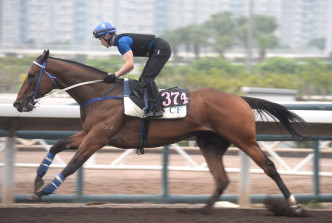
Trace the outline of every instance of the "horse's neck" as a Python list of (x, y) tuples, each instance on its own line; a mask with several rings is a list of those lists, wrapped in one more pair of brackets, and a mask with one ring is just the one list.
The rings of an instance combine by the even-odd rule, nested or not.
[(102, 75), (90, 71), (75, 65), (73, 65), (67, 62), (54, 60), (51, 69), (51, 71), (56, 77), (57, 82), (60, 82), (61, 86), (65, 88), (76, 84), (88, 81), (97, 80), (98, 80), (102, 79)]
[[(55, 62), (52, 67), (53, 68), (51, 72), (56, 76), (56, 80), (62, 88), (66, 88), (80, 83), (97, 80), (102, 80), (103, 76), (95, 72), (91, 72), (90, 70), (87, 70), (78, 66), (72, 65), (62, 61), (53, 61)], [(88, 84), (79, 86), (71, 89), (67, 91), (70, 96), (80, 104), (97, 96), (101, 94), (111, 87), (111, 85), (107, 86), (102, 84), (94, 83), (92, 84)], [(62, 64), (56, 64), (60, 62)]]

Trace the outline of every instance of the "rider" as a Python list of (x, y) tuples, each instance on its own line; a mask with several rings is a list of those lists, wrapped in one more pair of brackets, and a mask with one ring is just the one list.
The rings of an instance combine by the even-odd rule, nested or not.
[(168, 43), (162, 39), (154, 37), (156, 35), (127, 33), (116, 35), (116, 29), (114, 25), (109, 22), (101, 22), (95, 26), (93, 33), (94, 37), (100, 40), (101, 44), (107, 48), (112, 46), (116, 46), (123, 57), (125, 63), (117, 72), (108, 74), (103, 80), (108, 83), (113, 82), (119, 77), (131, 71), (134, 67), (133, 57), (149, 57), (141, 75), (141, 79), (147, 89), (149, 100), (149, 109), (145, 116), (147, 118), (160, 117), (163, 115), (163, 111), (159, 94), (158, 88), (154, 80), (170, 57), (171, 53), (171, 49)]

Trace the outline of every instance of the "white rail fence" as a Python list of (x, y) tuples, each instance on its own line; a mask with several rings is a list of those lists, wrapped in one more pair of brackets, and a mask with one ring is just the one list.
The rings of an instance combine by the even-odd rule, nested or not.
[[(313, 161), (314, 155), (313, 149), (300, 149), (296, 148), (278, 149), (277, 146), (281, 143), (280, 141), (268, 142), (261, 141), (259, 143), (264, 152), (271, 156), (275, 162), (279, 164), (279, 174), (298, 175), (312, 175), (314, 172), (304, 170), (307, 165), (311, 165)], [(131, 155), (136, 155), (136, 149), (126, 149), (108, 164), (98, 164), (94, 154), (85, 164), (83, 168), (94, 169), (142, 170), (161, 170), (163, 165), (132, 165), (124, 164), (127, 157)], [(182, 147), (176, 143), (170, 145), (170, 149), (178, 154), (186, 161), (184, 165), (172, 166), (168, 166), (168, 170), (179, 171), (209, 171), (206, 162), (199, 163), (193, 159), (187, 147)], [(32, 139), (32, 140), (16, 138), (15, 143), (17, 147), (23, 148), (39, 148), (48, 151), (52, 145), (48, 144), (46, 140), (42, 139)], [(308, 153), (296, 166), (292, 167), (286, 162), (287, 155), (283, 158), (277, 151), (288, 152)], [(331, 141), (319, 141), (319, 149), (321, 153), (332, 153), (332, 148), (330, 147)], [(68, 164), (61, 158), (61, 152), (55, 158), (52, 167), (64, 167)], [(15, 163), (15, 167), (38, 167), (40, 163)], [(242, 168), (240, 166), (237, 168), (225, 168), (227, 172), (234, 173), (240, 173)], [(0, 152), (4, 151), (5, 145), (5, 137), (0, 138)], [(265, 173), (260, 169), (250, 168), (250, 173)], [(332, 176), (332, 168), (330, 172), (320, 172), (320, 176)], [(4, 163), (0, 163), (0, 167), (5, 165)], [(113, 149), (110, 147), (106, 147), (106, 149)], [(232, 148), (229, 150), (236, 150), (236, 148)], [(195, 150), (199, 150), (197, 147)], [(241, 153), (238, 154), (242, 156)]]
[[(14, 165), (20, 167), (38, 167), (40, 163), (15, 163), (14, 160), (16, 150), (20, 143), (34, 144), (37, 143), (47, 150), (51, 147), (45, 141), (40, 139), (34, 140), (22, 140), (15, 137), (16, 130), (38, 130), (77, 131), (80, 129), (79, 118), (79, 106), (43, 106), (32, 112), (28, 113), (19, 113), (10, 105), (0, 105), (0, 131), (4, 130), (8, 133), (8, 137), (2, 138), (1, 141), (0, 150), (4, 152), (4, 161), (0, 165), (3, 169), (3, 191), (2, 202), (8, 204), (13, 203), (14, 169)], [(263, 149), (279, 163), (282, 168), (278, 170), (282, 174), (314, 175), (315, 181), (315, 197), (319, 197), (319, 176), (332, 176), (331, 172), (319, 172), (319, 152), (328, 152), (331, 150), (326, 146), (330, 142), (321, 141), (318, 147), (315, 143), (315, 153), (312, 151), (305, 157), (293, 168), (277, 153), (275, 148), (279, 142), (259, 142)], [(310, 134), (317, 136), (329, 136), (325, 138), (329, 141), (331, 137), (332, 121), (331, 111), (332, 104), (327, 103), (321, 104), (310, 105), (310, 109), (306, 104), (295, 112), (308, 122), (313, 124)], [(164, 167), (160, 165), (149, 166), (133, 165), (124, 165), (123, 161), (136, 150), (126, 150), (107, 165), (97, 164), (93, 157), (85, 166), (85, 168), (112, 169), (138, 169), (160, 170)], [(209, 171), (205, 162), (199, 163), (194, 160), (185, 149), (181, 148), (178, 144), (172, 144), (171, 148), (180, 155), (187, 161), (185, 166), (167, 166), (166, 170), (191, 171)], [(241, 181), (243, 186), (239, 188), (245, 190), (246, 183), (250, 172), (255, 173), (262, 173), (262, 170), (254, 169), (249, 168), (250, 163), (247, 156), (240, 152), (241, 161), (240, 168), (225, 168), (229, 172), (240, 172)], [(277, 123), (273, 120), (268, 120), (273, 124), (267, 128), (265, 124), (258, 118), (256, 121), (257, 133), (268, 135), (275, 134), (276, 130), (280, 130)], [(64, 167), (66, 164), (59, 155), (55, 161), (52, 167)], [(303, 168), (314, 159), (315, 164), (314, 171), (307, 171)], [(326, 110), (324, 111), (314, 111), (317, 110)], [(318, 139), (323, 140), (324, 137)]]

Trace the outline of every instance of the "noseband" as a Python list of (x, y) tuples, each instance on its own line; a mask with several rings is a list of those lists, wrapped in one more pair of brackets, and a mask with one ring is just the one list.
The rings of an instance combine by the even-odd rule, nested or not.
[(37, 92), (41, 81), (41, 77), (43, 72), (45, 72), (46, 75), (50, 77), (53, 82), (55, 86), (56, 89), (57, 87), (55, 80), (56, 77), (55, 77), (51, 75), (45, 70), (46, 68), (46, 60), (42, 65), (35, 61), (33, 63), (41, 68), (40, 72), (37, 86), (34, 94), (32, 99), (31, 99), (33, 102), (36, 97)]

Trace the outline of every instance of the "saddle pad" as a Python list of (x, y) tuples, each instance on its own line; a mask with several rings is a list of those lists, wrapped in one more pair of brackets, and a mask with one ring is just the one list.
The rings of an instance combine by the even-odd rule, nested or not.
[[(183, 102), (174, 102), (178, 104), (165, 107), (164, 108), (164, 112), (162, 117), (155, 119), (176, 119), (183, 118), (186, 116), (187, 112), (187, 107), (185, 103), (189, 103), (189, 99), (184, 97), (184, 96), (181, 92), (178, 94), (174, 94), (173, 93), (172, 98), (170, 93), (166, 93), (169, 91), (162, 90), (160, 94), (165, 93), (162, 97), (166, 99), (164, 100), (163, 101), (163, 106), (170, 104), (171, 104), (171, 99), (173, 103), (175, 96), (179, 98)], [(132, 93), (128, 79), (125, 79), (124, 84), (124, 113), (129, 116), (142, 118), (144, 114), (144, 110), (133, 101), (133, 97), (137, 98), (138, 97), (133, 96)], [(181, 97), (181, 93), (182, 95), (182, 100)]]

